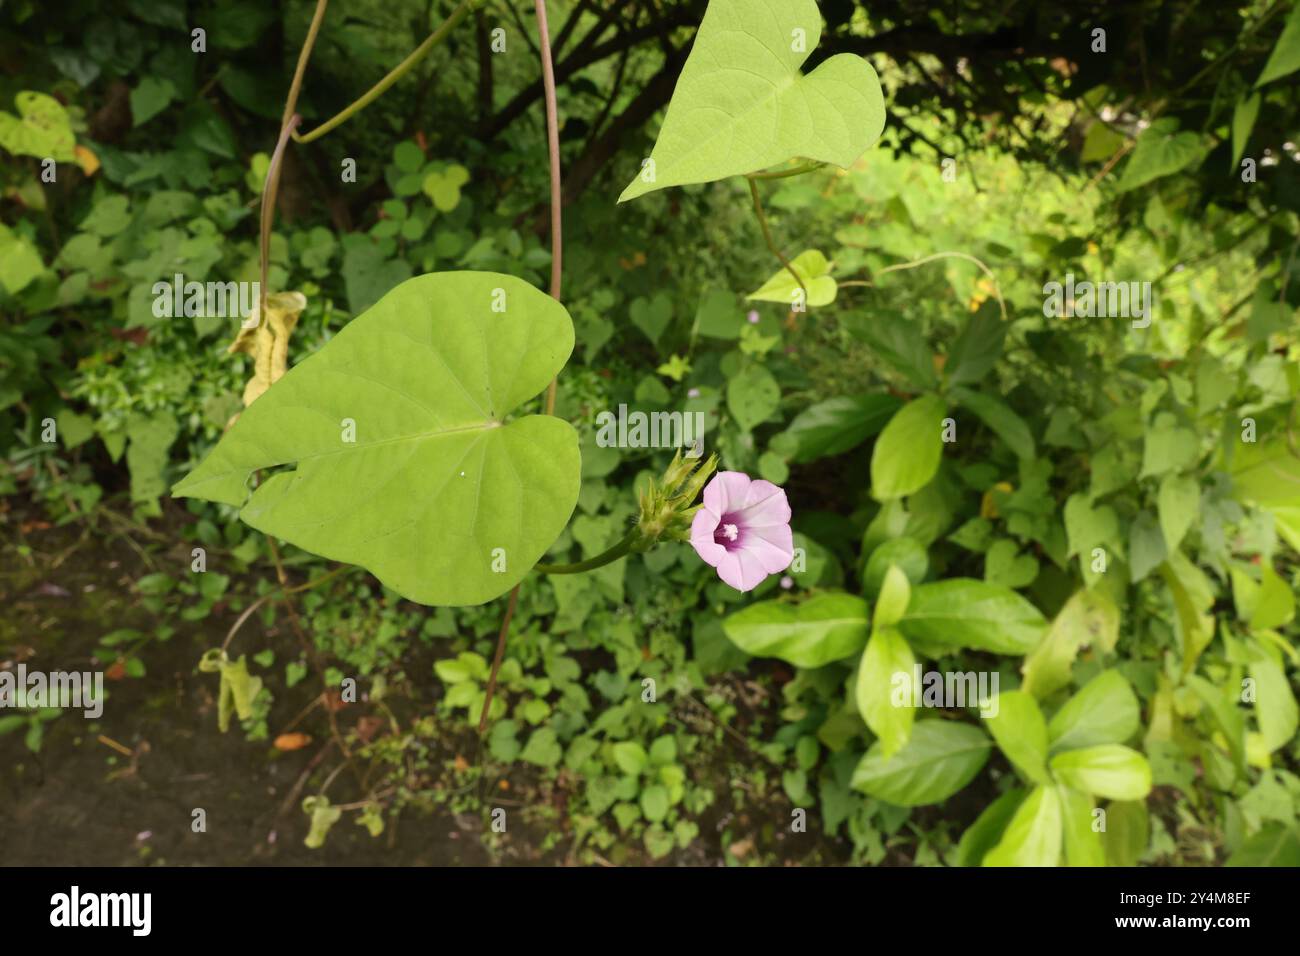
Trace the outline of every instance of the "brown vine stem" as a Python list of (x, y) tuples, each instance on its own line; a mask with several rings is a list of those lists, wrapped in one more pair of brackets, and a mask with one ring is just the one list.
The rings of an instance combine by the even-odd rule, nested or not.
[(311, 55), (329, 0), (318, 0), (308, 32), (300, 52), (285, 104), (277, 144), (269, 165), (261, 199), (260, 234), (259, 240), (260, 262), (259, 321), (265, 320), (266, 310), (270, 238), (273, 225), (274, 209), (281, 173), (283, 156), (288, 140), (302, 119), (295, 113), (306, 67)]
[[(275, 206), (285, 150), (301, 119), (296, 109), (306, 69), (326, 11), (328, 0), (317, 0), (317, 4), (299, 55), (282, 115), (282, 122), (274, 153), (269, 164), (261, 200), (259, 248), (260, 259), (259, 322), (266, 320), (270, 243), (274, 220)], [(268, 534), (267, 541), (275, 566), (280, 593), (272, 592), (246, 609), (228, 633), (222, 647), (223, 652), (239, 628), (262, 603), (269, 598), (280, 597), (288, 614), (292, 628), (308, 660), (317, 672), (323, 688), (323, 699), (327, 699), (329, 689), (323, 664), (303, 628), (290, 594), (298, 590), (289, 588), (288, 579), (276, 540)], [(351, 766), (352, 760), (350, 750), (342, 737), (332, 708), (326, 706), (332, 738)], [(330, 574), (302, 588), (313, 587), (334, 575)]]
[(804, 294), (805, 305), (808, 297), (807, 289), (802, 279), (793, 267), (791, 263), (775, 244), (762, 204), (760, 195), (755, 177), (747, 177), (755, 212), (768, 248), (777, 257), (784, 267), (792, 276)]
[[(535, 0), (535, 12), (538, 29), (544, 90), (550, 179), (551, 231), (552, 260), (551, 267), (550, 295), (559, 302), (561, 296), (562, 256), (562, 204), (560, 158), (558, 135), (558, 109), (545, 0)], [(485, 691), (485, 696), (478, 726), (478, 732), (481, 736), (485, 731), (508, 636), (509, 626), (516, 608), (521, 584), (516, 584), (510, 593), (498, 638), (497, 646)], [(553, 414), (558, 382), (557, 376), (548, 385), (545, 409), (546, 414)]]
[(288, 125), (289, 121), (295, 110), (306, 68), (328, 5), (328, 0), (318, 0), (309, 29), (299, 56), (282, 117), (282, 128)]
[(294, 112), (287, 124), (283, 126), (269, 165), (261, 199), (260, 234), (259, 240), (260, 264), (260, 274), (258, 323), (265, 321), (266, 316), (270, 242), (274, 216), (274, 210), (282, 165), (283, 156), (290, 134), (302, 119)]

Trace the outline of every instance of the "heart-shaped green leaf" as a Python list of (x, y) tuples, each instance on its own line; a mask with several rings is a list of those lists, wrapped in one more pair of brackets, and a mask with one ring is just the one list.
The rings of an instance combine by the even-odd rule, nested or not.
[(1037, 560), (1030, 554), (1019, 554), (1015, 541), (1011, 539), (1000, 539), (991, 545), (985, 555), (985, 580), (990, 583), (1014, 589), (1028, 586), (1038, 576), (1039, 568)]
[(0, 110), (0, 146), (12, 154), (51, 158), (59, 162), (73, 161), (75, 141), (67, 112), (57, 100), (46, 94), (33, 91), (22, 91), (14, 98), (18, 116)]
[(664, 187), (712, 181), (761, 170), (798, 157), (848, 167), (879, 137), (884, 125), (884, 104), (878, 77), (867, 61), (853, 54), (833, 55), (805, 77), (798, 70), (819, 43), (822, 17), (814, 0), (714, 0), (709, 5), (681, 73), (651, 157), (619, 198), (620, 203)]
[(653, 343), (657, 343), (672, 319), (672, 300), (667, 294), (661, 293), (651, 298), (639, 297), (633, 300), (629, 307), (629, 315), (632, 321), (647, 337)]
[[(560, 534), (576, 503), (581, 472), (577, 433), (558, 417), (530, 415), (506, 423), (506, 415), (543, 389), (566, 362), (575, 341), (571, 320), (563, 306), (518, 278), (494, 273), (453, 272), (425, 275), (404, 282), (337, 334), (326, 346), (288, 372), (244, 412), (214, 450), (172, 493), (242, 506), (241, 519), (257, 529), (327, 557), (364, 566), (389, 587), (412, 600), (431, 605), (479, 605), (507, 591), (524, 576)], [(250, 498), (246, 485), (251, 471), (297, 463), (297, 470), (281, 470), (264, 480)]]
[(819, 250), (806, 250), (791, 261), (791, 267), (803, 282), (802, 289), (788, 268), (781, 267), (757, 290), (747, 296), (747, 300), (776, 302), (789, 306), (794, 306), (796, 293), (807, 292), (807, 298), (803, 304), (810, 307), (820, 307), (830, 304), (837, 296), (837, 282), (830, 274), (830, 263)]

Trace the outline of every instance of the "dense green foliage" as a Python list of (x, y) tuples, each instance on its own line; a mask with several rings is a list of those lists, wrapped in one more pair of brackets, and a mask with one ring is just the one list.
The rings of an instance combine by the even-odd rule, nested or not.
[[(485, 4), (381, 99), (318, 142), (287, 147), (267, 275), (272, 320), (261, 343), (230, 318), (158, 312), (155, 282), (258, 280), (258, 207), (290, 75), (314, 5), (133, 3), (78, 18), (23, 1), (2, 8), (0, 113), (0, 474), (7, 561), (32, 554), (44, 524), (158, 539), (156, 568), (132, 586), (153, 630), (107, 621), (91, 653), (126, 680), (146, 681), (159, 643), (184, 639), (219, 698), (219, 723), (278, 744), (314, 693), (325, 703), (303, 726), (338, 745), (356, 774), (315, 770), (301, 828), (313, 848), (346, 816), (376, 835), (406, 809), (479, 813), (493, 844), (491, 781), (529, 767), (520, 814), (570, 859), (686, 859), (707, 840), (711, 858), (979, 865), (1300, 864), (1295, 588), (1300, 581), (1300, 195), (1297, 151), (1300, 6), (1164, 4), (1152, 12), (1073, 4), (1051, 25), (1018, 3), (998, 13), (841, 1), (786, 3), (714, 0), (711, 32), (701, 3), (581, 3), (553, 4), (565, 189), (562, 306), (540, 294), (550, 269), (546, 148), (530, 5)], [(531, 574), (534, 563), (587, 561), (616, 546), (662, 492), (672, 450), (599, 443), (599, 415), (618, 410), (701, 413), (720, 467), (782, 485), (793, 509), (794, 563), (747, 594), (726, 586), (686, 543), (664, 541), (583, 574)], [(441, 22), (455, 4), (361, 4), (326, 15), (299, 105), (311, 129), (349, 104)], [(38, 711), (0, 717), (0, 746), (38, 748), (60, 723)], [(475, 738), (508, 590), (522, 580), (486, 734)], [(225, 648), (195, 629), (209, 615), (234, 625)], [(753, 71), (754, 90), (718, 79), (725, 69)], [(557, 421), (538, 395), (558, 372)], [(345, 420), (363, 436), (334, 453)], [(191, 27), (206, 27), (206, 53), (191, 50)], [(0, 650), (34, 638), (0, 630)], [(781, 44), (805, 20), (804, 48)], [(428, 414), (438, 433), (410, 438)], [(779, 52), (757, 64), (751, 42)]]

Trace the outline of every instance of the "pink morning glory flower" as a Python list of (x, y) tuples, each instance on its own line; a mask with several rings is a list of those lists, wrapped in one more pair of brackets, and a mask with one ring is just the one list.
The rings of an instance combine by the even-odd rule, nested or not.
[(758, 310), (750, 310), (747, 315), (748, 321), (752, 324), (757, 324), (760, 320), (760, 316)]
[(793, 540), (790, 526), (791, 512), (785, 493), (781, 488), (765, 480), (754, 480), (741, 472), (723, 471), (713, 477), (703, 490), (703, 505), (694, 517), (691, 530), (691, 544), (704, 561), (715, 568), (723, 582), (742, 592), (750, 591), (770, 575), (785, 570), (793, 559)]

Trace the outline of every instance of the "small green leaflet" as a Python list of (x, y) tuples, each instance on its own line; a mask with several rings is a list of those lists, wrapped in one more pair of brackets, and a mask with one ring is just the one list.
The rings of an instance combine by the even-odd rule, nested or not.
[[(543, 390), (568, 359), (574, 340), (573, 324), (562, 305), (521, 280), (496, 273), (456, 272), (425, 275), (403, 282), (311, 356), (293, 368), (247, 409), (206, 460), (172, 490), (177, 497), (197, 497), (242, 507), (241, 519), (255, 528), (323, 556), (364, 566), (403, 597), (428, 605), (478, 605), (499, 596), (521, 580), (559, 535), (576, 505), (581, 471), (577, 434), (569, 424), (552, 416), (530, 415), (507, 422), (508, 414)], [(252, 471), (294, 464), (298, 467), (266, 476), (250, 498), (246, 485)]]
[[(834, 301), (837, 293), (837, 283), (830, 273), (830, 263), (819, 250), (806, 250), (791, 261), (791, 266), (802, 281), (807, 293), (806, 306), (813, 307), (825, 306)], [(794, 305), (796, 294), (803, 291), (789, 270), (783, 267), (778, 270), (757, 290), (747, 296), (747, 300), (767, 301), (781, 303), (789, 306)]]
[(431, 170), (424, 179), (421, 188), (438, 210), (445, 213), (453, 210), (459, 205), (461, 189), (469, 180), (469, 172), (460, 164), (452, 164), (442, 170)]
[(874, 69), (862, 58), (848, 53), (830, 57), (805, 77), (798, 70), (820, 41), (821, 15), (814, 0), (711, 0), (676, 86), (652, 155), (618, 200), (623, 202), (668, 186), (708, 182), (762, 170), (798, 157), (848, 167), (879, 137), (885, 121), (883, 95)]

